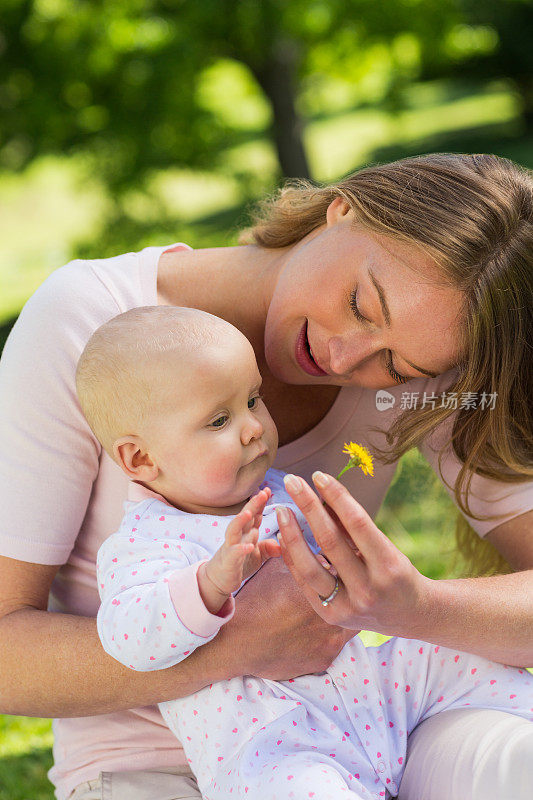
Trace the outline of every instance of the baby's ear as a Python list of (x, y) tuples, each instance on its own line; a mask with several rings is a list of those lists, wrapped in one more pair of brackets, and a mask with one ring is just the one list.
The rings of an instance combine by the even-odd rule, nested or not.
[(144, 442), (141, 437), (133, 435), (126, 437), (122, 437), (116, 440), (113, 445), (113, 454), (117, 462), (128, 477), (132, 480), (141, 481), (145, 483), (155, 481), (159, 474), (159, 468), (145, 446)]

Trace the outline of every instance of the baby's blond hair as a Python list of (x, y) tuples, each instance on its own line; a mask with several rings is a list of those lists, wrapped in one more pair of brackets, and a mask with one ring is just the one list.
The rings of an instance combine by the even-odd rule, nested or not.
[(238, 332), (231, 324), (209, 313), (195, 309), (170, 306), (145, 306), (132, 309), (113, 318), (97, 329), (89, 339), (78, 362), (76, 374), (76, 388), (80, 404), (91, 429), (105, 450), (113, 458), (113, 444), (118, 437), (139, 434), (150, 415), (156, 412), (161, 398), (153, 390), (153, 383), (160, 367), (162, 354), (180, 350), (185, 356), (204, 346), (215, 346), (231, 331)]

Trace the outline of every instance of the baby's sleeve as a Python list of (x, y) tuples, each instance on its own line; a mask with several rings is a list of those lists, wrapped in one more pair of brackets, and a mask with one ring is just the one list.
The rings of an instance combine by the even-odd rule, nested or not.
[[(313, 553), (318, 553), (320, 548), (316, 541), (309, 525), (304, 515), (296, 505), (286, 490), (283, 479), (286, 473), (281, 470), (270, 468), (266, 475), (265, 481), (261, 484), (261, 488), (269, 487), (273, 495), (267, 508), (274, 513), (269, 514), (264, 526), (269, 528), (269, 532), (272, 536), (279, 531), (275, 509), (279, 505), (290, 508), (293, 512), (300, 527), (302, 534)], [(264, 520), (267, 512), (265, 510)]]
[(167, 668), (180, 662), (198, 647), (210, 641), (233, 615), (235, 606), (233, 597), (229, 598), (217, 614), (211, 614), (203, 603), (198, 586), (197, 573), (199, 567), (211, 555), (201, 546), (184, 538), (180, 540), (169, 531), (174, 521), (168, 507), (155, 500), (135, 504), (124, 518), (120, 529), (103, 543), (97, 556), (97, 579), (102, 602), (97, 617), (98, 632), (104, 648), (113, 658), (134, 670), (147, 671)]

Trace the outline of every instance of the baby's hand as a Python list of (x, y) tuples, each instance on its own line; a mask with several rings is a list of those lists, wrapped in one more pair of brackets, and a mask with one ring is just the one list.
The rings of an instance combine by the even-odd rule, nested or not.
[(254, 495), (226, 528), (225, 541), (208, 562), (202, 565), (198, 572), (198, 580), (201, 596), (210, 613), (217, 613), (231, 594), (239, 588), (243, 580), (254, 572), (269, 558), (282, 555), (279, 544), (273, 540), (258, 541), (260, 524), (265, 506), (271, 496), (271, 489), (265, 488)]

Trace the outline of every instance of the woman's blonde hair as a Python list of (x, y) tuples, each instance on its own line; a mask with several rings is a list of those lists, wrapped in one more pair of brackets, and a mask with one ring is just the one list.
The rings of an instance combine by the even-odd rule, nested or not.
[[(455, 415), (449, 440), (440, 450), (440, 459), (449, 445), (463, 464), (454, 487), (457, 505), (463, 512), (477, 518), (470, 509), (468, 496), (473, 473), (509, 483), (527, 481), (533, 474), (533, 432), (531, 404), (533, 397), (533, 186), (532, 173), (505, 159), (490, 155), (470, 155), (442, 153), (400, 160), (392, 163), (364, 168), (335, 184), (318, 187), (302, 180), (288, 185), (258, 207), (252, 226), (241, 239), (268, 248), (279, 248), (294, 244), (325, 222), (327, 208), (333, 199), (342, 196), (354, 211), (357, 222), (378, 233), (420, 245), (439, 264), (444, 280), (464, 293), (463, 360), (457, 367), (457, 378), (449, 388), (460, 398), (464, 392), (496, 394), (495, 402), (474, 409), (420, 408), (403, 412), (386, 434), (389, 450), (378, 453), (382, 461), (389, 464), (422, 441), (450, 416)], [(467, 574), (487, 574), (511, 569), (488, 541), (481, 541), (459, 514), (456, 536), (457, 546), (467, 562)]]

